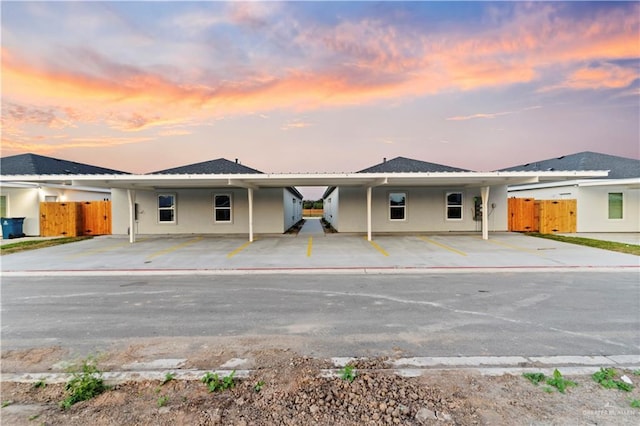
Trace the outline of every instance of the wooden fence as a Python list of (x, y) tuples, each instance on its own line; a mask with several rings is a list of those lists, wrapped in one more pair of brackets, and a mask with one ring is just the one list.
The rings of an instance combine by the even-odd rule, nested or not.
[(536, 200), (532, 198), (508, 198), (508, 227), (509, 231), (522, 232), (538, 232), (547, 234), (556, 233), (572, 233), (576, 232), (577, 226), (577, 203), (575, 199), (559, 200)]
[(323, 209), (303, 209), (303, 216), (306, 217), (322, 217), (323, 215)]
[(40, 202), (40, 236), (56, 236), (107, 235), (111, 234), (111, 201), (92, 201), (88, 202)]

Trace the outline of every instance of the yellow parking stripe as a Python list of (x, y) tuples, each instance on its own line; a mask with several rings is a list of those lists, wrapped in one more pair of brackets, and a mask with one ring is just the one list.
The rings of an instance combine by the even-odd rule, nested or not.
[(309, 237), (307, 249), (307, 257), (311, 257), (312, 250), (312, 246), (313, 238), (311, 237)]
[[(66, 260), (71, 260), (83, 257), (106, 252), (117, 249), (126, 247), (130, 247), (132, 244), (128, 241), (125, 243), (121, 243), (115, 244), (100, 248), (84, 251), (80, 253), (70, 256), (65, 257)], [(137, 241), (140, 242), (144, 241), (144, 238)]]
[(201, 241), (204, 237), (197, 237), (197, 238), (175, 245), (163, 250), (154, 253), (150, 255), (146, 258), (148, 260), (173, 252), (179, 249)]
[(424, 241), (438, 246), (454, 253), (458, 254), (462, 256), (467, 256), (467, 254), (461, 251), (454, 248), (441, 243), (423, 236), (419, 236), (418, 238)]
[(382, 255), (387, 256), (389, 256), (389, 254), (375, 242), (373, 241), (369, 241), (370, 244), (379, 251)]
[(227, 255), (227, 258), (231, 258), (243, 250), (251, 244), (251, 241), (248, 241)]
[(521, 247), (498, 241), (491, 239), (487, 239), (489, 240), (483, 240), (497, 245), (499, 245), (503, 246), (517, 250), (535, 254), (539, 256), (545, 257), (544, 255), (537, 251)]

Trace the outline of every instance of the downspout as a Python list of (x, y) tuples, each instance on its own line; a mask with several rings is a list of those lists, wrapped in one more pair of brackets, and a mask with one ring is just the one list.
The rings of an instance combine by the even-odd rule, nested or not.
[(488, 240), (488, 201), (490, 189), (489, 185), (484, 187), (481, 187), (481, 192), (482, 214), (482, 240)]

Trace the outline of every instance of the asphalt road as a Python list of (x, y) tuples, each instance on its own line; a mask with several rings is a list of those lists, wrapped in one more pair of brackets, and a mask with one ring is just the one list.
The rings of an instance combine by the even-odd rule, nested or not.
[(3, 277), (1, 285), (2, 350), (59, 345), (83, 353), (108, 348), (121, 342), (150, 338), (263, 337), (277, 343), (297, 338), (304, 343), (297, 349), (310, 356), (376, 356), (401, 351), (408, 356), (603, 355), (640, 353), (640, 284), (637, 271), (617, 272), (525, 272), (445, 274), (253, 275), (90, 277)]

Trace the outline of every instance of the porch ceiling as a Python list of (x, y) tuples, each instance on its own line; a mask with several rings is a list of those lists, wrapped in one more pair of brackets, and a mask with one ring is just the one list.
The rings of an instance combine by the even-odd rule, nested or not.
[(421, 186), (472, 187), (525, 184), (607, 176), (608, 171), (550, 171), (546, 172), (534, 171), (525, 172), (444, 172), (422, 173), (363, 173), (329, 174), (243, 174), (209, 175), (204, 174), (178, 175), (159, 174), (155, 175), (27, 175), (1, 176), (0, 182), (28, 182), (130, 189), (201, 188), (223, 187), (266, 188), (313, 186), (349, 186), (353, 187), (388, 186)]

